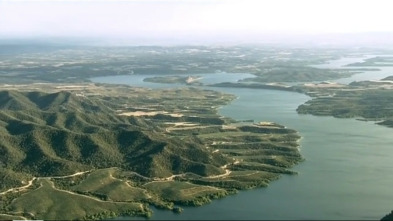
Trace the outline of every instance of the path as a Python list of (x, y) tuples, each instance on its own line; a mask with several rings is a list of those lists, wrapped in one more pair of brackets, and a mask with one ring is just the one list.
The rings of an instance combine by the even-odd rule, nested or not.
[(37, 178), (35, 177), (33, 177), (33, 179), (29, 181), (27, 185), (20, 187), (18, 187), (12, 188), (6, 191), (0, 193), (0, 195), (2, 195), (6, 194), (10, 192), (18, 192), (26, 189), (30, 187)]
[(33, 182), (37, 179), (53, 179), (51, 178), (57, 179), (55, 178), (59, 179), (68, 178), (77, 176), (82, 175), (86, 173), (93, 171), (91, 170), (88, 171), (78, 172), (74, 174), (70, 175), (62, 176), (42, 177), (33, 177), (32, 180), (29, 181), (27, 185), (20, 187), (18, 187), (12, 188), (0, 193), (0, 195), (2, 195), (6, 194), (10, 192), (19, 192), (25, 190), (31, 186), (32, 186)]

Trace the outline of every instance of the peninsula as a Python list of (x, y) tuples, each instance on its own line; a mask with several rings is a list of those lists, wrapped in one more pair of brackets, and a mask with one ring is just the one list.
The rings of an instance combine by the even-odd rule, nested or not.
[(302, 160), (298, 147), (299, 136), (296, 131), (274, 123), (237, 122), (217, 114), (217, 108), (233, 100), (234, 96), (213, 91), (194, 88), (154, 90), (117, 85), (93, 84), (50, 84), (0, 85), (0, 120), (1, 128), (0, 151), (0, 180), (0, 219), (101, 219), (120, 216), (151, 216), (150, 206), (181, 212), (181, 205), (198, 206), (244, 189), (267, 186), (269, 182), (276, 179), (282, 174), (297, 174), (289, 168)]

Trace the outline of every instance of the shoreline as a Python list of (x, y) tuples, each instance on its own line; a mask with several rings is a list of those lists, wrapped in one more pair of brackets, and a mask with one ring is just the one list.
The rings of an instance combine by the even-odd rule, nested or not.
[[(228, 104), (234, 100), (235, 96), (216, 91), (191, 88), (184, 88), (182, 95), (185, 103), (195, 112), (190, 115), (188, 111), (170, 112), (172, 104), (162, 107), (144, 106), (137, 109), (150, 108), (148, 113), (131, 111), (129, 107), (123, 106), (124, 110), (116, 108), (110, 111), (101, 103), (103, 114), (124, 119), (139, 119), (143, 121), (147, 120), (159, 128), (156, 135), (166, 139), (192, 135), (200, 140), (201, 144), (193, 143), (209, 158), (194, 159), (196, 165), (202, 165), (207, 168), (206, 172), (195, 170), (186, 170), (182, 173), (177, 173), (170, 171), (171, 175), (165, 176), (146, 175), (137, 170), (125, 169), (119, 174), (111, 172), (113, 167), (95, 167), (99, 170), (81, 172), (77, 171), (71, 175), (63, 174), (48, 176), (34, 176), (32, 182), (26, 186), (12, 188), (4, 191), (1, 195), (9, 196), (12, 192), (23, 193), (10, 203), (14, 206), (22, 203), (19, 199), (34, 199), (34, 193), (40, 191), (40, 187), (31, 190), (30, 186), (44, 185), (44, 188), (60, 196), (73, 193), (72, 197), (80, 199), (92, 200), (98, 198), (98, 203), (107, 202), (115, 205), (117, 201), (106, 201), (101, 194), (89, 189), (91, 184), (82, 185), (85, 182), (89, 183), (93, 176), (99, 176), (104, 180), (117, 183), (130, 191), (135, 187), (142, 189), (148, 195), (157, 195), (163, 198), (154, 198), (147, 201), (149, 205), (180, 212), (173, 204), (199, 206), (209, 203), (213, 200), (233, 194), (239, 190), (251, 189), (265, 187), (273, 180), (277, 179), (282, 174), (296, 174), (291, 168), (302, 161), (298, 141), (300, 137), (296, 131), (276, 123), (260, 123), (244, 122), (240, 124), (233, 124), (233, 120), (217, 113), (219, 108)], [(86, 86), (82, 84), (69, 86), (63, 84), (46, 84), (40, 95), (44, 97), (48, 96), (67, 97), (67, 102), (74, 102), (72, 108), (78, 108), (78, 102), (93, 102), (101, 100), (101, 96), (110, 97), (107, 102), (113, 99), (117, 107), (123, 102), (128, 103), (128, 95), (132, 89), (139, 92), (143, 89), (127, 86), (96, 84)], [(139, 178), (144, 177), (139, 183), (131, 186), (124, 183), (123, 173), (137, 173)], [(159, 99), (162, 94), (169, 96), (179, 93), (179, 89), (147, 90), (143, 93), (150, 93)], [(27, 96), (37, 92), (33, 84), (31, 88), (24, 85), (21, 91), (13, 90), (12, 94), (17, 98)], [(166, 196), (165, 192), (171, 190), (181, 195)], [(94, 112), (87, 112), (84, 118), (95, 117)], [(120, 112), (136, 116), (119, 116)], [(179, 126), (181, 130), (166, 129)], [(37, 106), (35, 112), (40, 113), (41, 109)], [(131, 183), (138, 181), (130, 176)], [(188, 141), (183, 138), (178, 145)], [(33, 212), (34, 216), (29, 218), (46, 218), (44, 217), (34, 217), (37, 213)], [(135, 94), (135, 99), (144, 99)], [(183, 194), (183, 191), (192, 193), (192, 195)], [(143, 209), (148, 216), (151, 212)], [(75, 95), (83, 92), (83, 97)], [(95, 216), (103, 216), (103, 214), (91, 214)], [(1, 96), (8, 96), (8, 93), (2, 93)], [(192, 159), (192, 155), (183, 156)], [(176, 117), (170, 114), (176, 112)], [(201, 159), (206, 163), (200, 164)], [(105, 189), (105, 182), (101, 185)], [(117, 94), (114, 98), (112, 93)]]

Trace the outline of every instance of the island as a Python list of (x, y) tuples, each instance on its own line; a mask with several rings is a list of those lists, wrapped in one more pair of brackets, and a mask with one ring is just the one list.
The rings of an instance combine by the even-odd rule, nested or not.
[(148, 82), (159, 83), (174, 84), (178, 84), (197, 85), (202, 85), (202, 83), (198, 81), (202, 78), (199, 76), (180, 76), (174, 75), (176, 76), (162, 76), (148, 77), (143, 79), (143, 81)]

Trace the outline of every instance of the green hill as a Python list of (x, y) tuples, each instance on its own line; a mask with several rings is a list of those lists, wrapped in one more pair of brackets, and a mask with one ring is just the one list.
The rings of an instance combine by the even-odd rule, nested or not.
[[(149, 216), (150, 212), (146, 206), (153, 205), (159, 208), (179, 210), (173, 203), (198, 206), (208, 203), (213, 199), (221, 198), (238, 190), (267, 186), (269, 182), (276, 179), (282, 174), (294, 174), (290, 167), (302, 160), (297, 141), (300, 137), (297, 132), (280, 125), (266, 122), (258, 124), (239, 122), (217, 115), (217, 108), (231, 101), (235, 97), (218, 92), (193, 88), (155, 91), (146, 89), (137, 89), (124, 86), (92, 85), (76, 86), (81, 89), (65, 89), (62, 85), (44, 85), (40, 91), (28, 86), (21, 87), (17, 90), (0, 90), (0, 214), (4, 217), (19, 217), (29, 219), (62, 219), (66, 217), (74, 219), (101, 219), (124, 214), (131, 215)], [(73, 213), (66, 212), (72, 209)]]
[[(208, 175), (219, 174), (224, 171), (219, 167), (227, 162), (224, 156), (210, 157), (210, 153), (200, 144), (183, 140), (181, 141), (171, 138), (164, 137), (161, 133), (155, 133), (132, 123), (125, 117), (117, 115), (107, 104), (98, 99), (79, 97), (65, 91), (53, 93), (33, 92), (1, 91), (0, 96), (2, 103), (0, 110), (0, 124), (4, 126), (1, 133), (0, 148), (1, 154), (0, 159), (5, 168), (11, 171), (31, 174), (37, 176), (67, 175), (78, 171), (95, 168), (119, 167), (135, 171), (146, 176), (157, 177), (163, 177), (178, 173), (191, 172), (201, 175)], [(6, 184), (4, 188), (10, 187)], [(139, 121), (146, 121), (140, 118)]]

